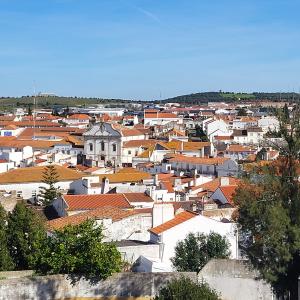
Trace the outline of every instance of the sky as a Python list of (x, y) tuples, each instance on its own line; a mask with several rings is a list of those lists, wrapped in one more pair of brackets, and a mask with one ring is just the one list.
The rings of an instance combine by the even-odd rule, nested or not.
[(198, 92), (219, 90), (240, 92), (265, 91), (300, 91), (300, 0), (250, 0), (101, 0), (0, 0), (0, 96), (13, 96), (32, 95), (35, 87), (37, 92), (50, 92), (58, 95), (151, 100)]

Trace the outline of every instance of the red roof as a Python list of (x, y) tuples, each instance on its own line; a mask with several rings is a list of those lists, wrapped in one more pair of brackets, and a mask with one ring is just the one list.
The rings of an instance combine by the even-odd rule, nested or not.
[(144, 193), (125, 193), (123, 194), (128, 201), (129, 203), (142, 202), (153, 202), (153, 199), (149, 196)]
[(152, 113), (146, 112), (145, 113), (145, 118), (159, 118), (163, 119), (178, 118), (178, 116), (172, 113), (156, 112), (158, 113), (150, 112)]
[(186, 211), (185, 211), (178, 214), (172, 219), (164, 223), (149, 230), (152, 233), (158, 235), (165, 231), (166, 231), (184, 222), (197, 216), (197, 214), (192, 212)]
[(220, 189), (223, 194), (225, 197), (227, 199), (228, 203), (233, 204), (233, 195), (234, 195), (237, 188), (237, 186), (235, 185), (229, 185), (227, 186), (221, 186)]
[(89, 120), (90, 118), (88, 115), (84, 114), (74, 114), (70, 116), (69, 115), (69, 119), (84, 120)]
[(170, 159), (169, 161), (172, 162), (183, 162), (199, 164), (208, 165), (215, 165), (222, 164), (226, 161), (230, 159), (229, 158), (219, 157), (210, 158), (202, 157), (192, 157), (181, 155), (176, 155), (176, 156)]
[(129, 202), (123, 194), (96, 194), (94, 195), (64, 195), (63, 197), (68, 207), (68, 210), (87, 210), (94, 209), (106, 206), (110, 206), (115, 207), (127, 209), (132, 208), (132, 207)]
[(161, 181), (162, 186), (169, 192), (167, 193), (174, 193), (174, 189), (172, 183), (170, 181), (164, 180), (165, 181)]
[(64, 227), (68, 225), (76, 225), (81, 223), (90, 218), (97, 219), (112, 219), (113, 222), (115, 222), (128, 217), (139, 214), (152, 213), (152, 209), (146, 209), (136, 210), (138, 209), (130, 210), (123, 210), (116, 207), (107, 206), (88, 211), (69, 216), (58, 218), (47, 222), (48, 227), (53, 230), (56, 230)]

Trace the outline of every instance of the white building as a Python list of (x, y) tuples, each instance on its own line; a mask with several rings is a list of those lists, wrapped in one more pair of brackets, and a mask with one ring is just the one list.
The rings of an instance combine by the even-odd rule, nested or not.
[[(227, 238), (230, 244), (231, 258), (236, 260), (238, 257), (238, 246), (237, 242), (238, 240), (236, 227), (235, 223), (225, 223), (202, 216), (192, 212), (185, 211), (176, 215), (171, 219), (155, 227), (150, 230), (151, 235), (150, 238), (151, 241), (160, 245), (160, 260), (163, 267), (163, 271), (174, 271), (171, 261), (171, 259), (175, 254), (175, 248), (178, 242), (184, 240), (189, 233), (201, 233), (208, 234), (211, 232), (217, 233)], [(153, 270), (144, 270), (148, 272)]]
[(123, 143), (132, 140), (141, 140), (145, 139), (145, 135), (141, 132), (135, 129), (131, 129), (125, 128), (116, 124), (103, 123), (96, 124), (91, 128), (83, 134), (84, 138), (84, 153), (87, 160), (91, 162), (92, 165), (101, 166), (109, 165), (114, 166), (120, 166), (123, 164), (128, 164), (128, 161), (123, 162), (122, 157), (122, 151)]

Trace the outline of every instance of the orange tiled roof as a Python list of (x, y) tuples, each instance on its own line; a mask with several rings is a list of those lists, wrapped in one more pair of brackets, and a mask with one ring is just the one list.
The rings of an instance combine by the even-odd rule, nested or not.
[(232, 140), (233, 138), (233, 136), (214, 136), (214, 139), (219, 140)]
[[(213, 180), (197, 186), (193, 187), (192, 190), (196, 190), (201, 188), (204, 191), (208, 191), (213, 192), (218, 189), (217, 188), (221, 186), (221, 179), (220, 177)], [(232, 177), (228, 177), (229, 181), (229, 185), (238, 185), (240, 181), (239, 179)]]
[(112, 219), (113, 222), (115, 222), (133, 215), (148, 213), (152, 213), (152, 209), (144, 210), (123, 210), (117, 207), (106, 206), (103, 207), (80, 213), (69, 216), (58, 218), (47, 222), (47, 227), (51, 230), (58, 230), (68, 225), (77, 225), (81, 223), (90, 218), (97, 219)]
[[(13, 184), (31, 182), (41, 182), (43, 175), (44, 170), (45, 172), (45, 167), (41, 166), (36, 166), (38, 167), (33, 167), (13, 169), (6, 172), (0, 174), (0, 184), (6, 184), (11, 183)], [(58, 178), (59, 181), (69, 181), (75, 180), (81, 178), (84, 174), (71, 169), (65, 168), (55, 164), (55, 168), (59, 177)]]
[(254, 150), (252, 150), (249, 146), (245, 146), (237, 144), (233, 144), (229, 145), (226, 151), (233, 152), (254, 152)]
[(149, 112), (151, 111), (145, 111), (144, 115), (145, 119), (148, 118), (152, 118), (150, 119), (155, 118), (153, 119), (158, 118), (163, 118), (161, 119), (167, 118), (165, 119), (172, 118), (178, 118), (178, 116), (177, 115), (172, 113), (160, 112), (153, 110), (154, 111)]
[(178, 151), (184, 150), (182, 151), (196, 151), (202, 149), (203, 147), (210, 146), (210, 142), (188, 142), (174, 141), (170, 141), (172, 142), (162, 143), (162, 144), (171, 149), (174, 149)]
[(19, 127), (34, 127), (34, 125), (37, 127), (61, 127), (62, 125), (58, 123), (54, 122), (52, 122), (36, 120), (35, 122), (33, 121), (0, 121), (0, 127), (4, 127), (10, 125), (15, 125)]
[(161, 181), (162, 186), (169, 192), (167, 193), (174, 193), (174, 189), (172, 183), (170, 181), (164, 180), (165, 181)]
[(237, 188), (237, 185), (230, 185), (226, 186), (221, 186), (220, 189), (223, 194), (227, 200), (229, 202), (227, 203), (233, 204), (233, 195), (234, 195)]
[(150, 203), (154, 201), (152, 198), (144, 193), (124, 193), (125, 198), (130, 202), (128, 203), (143, 202), (150, 202)]
[(197, 216), (197, 214), (192, 212), (186, 211), (185, 211), (176, 215), (173, 219), (166, 222), (149, 230), (152, 233), (158, 235), (184, 222)]
[(168, 161), (173, 162), (183, 162), (199, 164), (211, 165), (215, 165), (222, 164), (226, 161), (230, 159), (229, 158), (221, 157), (208, 158), (202, 157), (190, 157), (182, 155), (177, 155), (175, 156)]
[(149, 179), (153, 178), (152, 177), (149, 173), (137, 171), (128, 173), (124, 172), (121, 172), (113, 174), (101, 174), (99, 175), (100, 181), (105, 178), (108, 178), (111, 183), (126, 182), (139, 182), (143, 180)]
[(69, 115), (69, 119), (85, 120), (89, 120), (90, 118), (88, 115), (84, 114), (74, 114), (70, 116)]
[(118, 130), (121, 132), (122, 136), (138, 136), (143, 135), (145, 134), (137, 129), (130, 129), (126, 128), (122, 128)]
[(89, 210), (107, 206), (111, 206), (126, 209), (132, 208), (129, 202), (123, 194), (95, 194), (91, 195), (64, 195), (63, 197), (68, 207), (67, 210)]
[(13, 125), (9, 125), (4, 128), (4, 130), (15, 130), (19, 128), (18, 126), (11, 124)]
[(22, 148), (26, 146), (30, 146), (34, 148), (51, 148), (57, 144), (69, 144), (69, 143), (62, 139), (63, 140), (34, 140), (30, 139), (26, 140), (22, 140), (15, 137), (0, 137), (0, 147), (1, 147)]
[(150, 139), (148, 140), (133, 140), (125, 142), (124, 141), (123, 148), (133, 148), (144, 147), (148, 147), (154, 145), (159, 141), (157, 140)]

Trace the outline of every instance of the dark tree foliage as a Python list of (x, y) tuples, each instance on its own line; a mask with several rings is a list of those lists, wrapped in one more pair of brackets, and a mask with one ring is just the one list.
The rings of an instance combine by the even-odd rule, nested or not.
[(201, 283), (195, 283), (190, 279), (185, 277), (181, 277), (181, 278), (170, 281), (165, 287), (161, 288), (158, 294), (154, 300), (201, 300), (218, 300), (220, 299), (215, 291), (209, 287), (209, 285), (203, 282)]
[(256, 161), (266, 160), (266, 158), (267, 150), (264, 148), (261, 149), (261, 150), (257, 152), (256, 157)]
[(0, 203), (0, 271), (4, 271), (13, 270), (14, 266), (14, 264), (12, 258), (11, 258), (8, 246), (7, 227), (7, 214), (2, 205)]
[(41, 191), (39, 196), (40, 196), (44, 205), (51, 205), (54, 200), (60, 195), (59, 190), (55, 185), (58, 181), (59, 176), (56, 169), (54, 165), (50, 164), (50, 165), (46, 166), (44, 171), (43, 174), (42, 182), (46, 184), (48, 186), (46, 187), (43, 186), (39, 188)]
[(39, 251), (42, 242), (45, 237), (46, 233), (43, 222), (41, 218), (36, 212), (29, 208), (27, 208), (23, 202), (18, 202), (8, 219), (8, 227), (7, 231), (8, 237), (8, 244), (11, 256), (14, 262), (16, 270), (22, 270), (31, 269), (33, 265), (34, 257)]
[(35, 270), (40, 274), (65, 274), (74, 275), (91, 279), (95, 277), (105, 279), (113, 273), (121, 271), (122, 264), (121, 255), (114, 244), (103, 242), (102, 226), (96, 226), (95, 221), (90, 219), (78, 225), (64, 227), (63, 229), (54, 231), (44, 242), (41, 247), (41, 251), (39, 251), (35, 261)]
[(280, 119), (280, 133), (285, 143), (277, 144), (281, 155), (280, 159), (268, 167), (265, 167), (260, 175), (255, 174), (238, 189), (234, 198), (235, 204), (239, 207), (237, 221), (239, 225), (245, 251), (251, 262), (254, 268), (258, 269), (264, 279), (271, 283), (278, 295), (290, 299), (297, 299), (297, 294), (298, 278), (300, 273), (300, 193), (298, 175), (299, 177), (300, 132), (300, 127), (299, 123), (300, 119), (299, 108), (296, 108), (291, 117), (287, 122), (283, 111), (278, 115)]
[(247, 116), (247, 110), (246, 112), (245, 108), (239, 108), (237, 114), (239, 116)]
[(27, 114), (28, 116), (32, 116), (32, 111), (30, 103), (28, 106)]
[(177, 271), (186, 272), (199, 272), (207, 263), (207, 262), (213, 258), (228, 258), (230, 254), (229, 247), (229, 243), (227, 239), (216, 233), (212, 232), (207, 235), (201, 234), (197, 234), (189, 233), (185, 239), (177, 244), (175, 248), (175, 257), (171, 259), (172, 263)]

